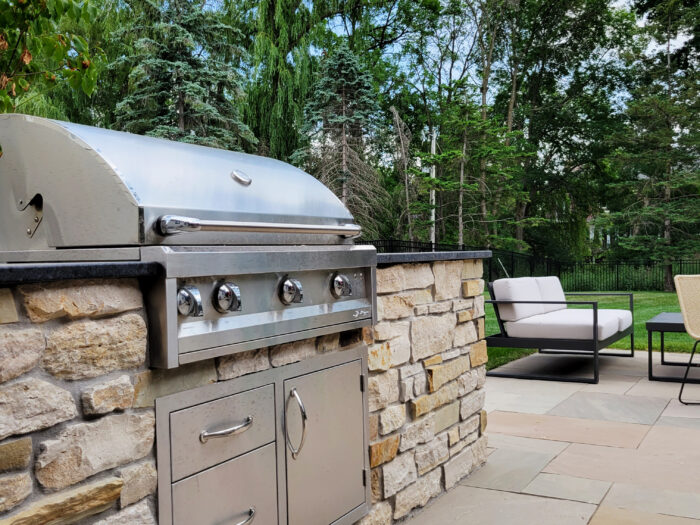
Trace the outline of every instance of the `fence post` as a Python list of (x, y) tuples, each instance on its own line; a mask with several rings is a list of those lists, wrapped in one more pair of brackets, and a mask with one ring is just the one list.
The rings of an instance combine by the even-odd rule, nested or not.
[(616, 285), (615, 289), (616, 291), (619, 290), (619, 263), (616, 263)]

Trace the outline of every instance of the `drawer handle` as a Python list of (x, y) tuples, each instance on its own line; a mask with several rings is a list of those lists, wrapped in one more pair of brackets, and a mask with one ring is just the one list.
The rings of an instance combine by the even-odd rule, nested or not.
[(287, 428), (285, 428), (285, 432), (286, 442), (291, 452), (293, 459), (296, 459), (300, 453), (304, 444), (306, 432), (307, 413), (303, 403), (296, 389), (295, 388), (291, 390), (285, 406), (285, 418), (289, 403), (293, 399), (295, 399), (300, 411), (302, 422), (302, 436), (298, 448), (295, 449), (291, 442)]
[(248, 512), (248, 518), (234, 525), (247, 525), (253, 522), (255, 518), (256, 511), (255, 507), (250, 507), (250, 508)]
[(225, 437), (242, 433), (249, 429), (253, 423), (253, 417), (248, 415), (243, 422), (232, 427), (217, 431), (207, 431), (205, 430), (201, 432), (199, 438), (202, 443), (206, 443), (211, 438), (216, 438)]

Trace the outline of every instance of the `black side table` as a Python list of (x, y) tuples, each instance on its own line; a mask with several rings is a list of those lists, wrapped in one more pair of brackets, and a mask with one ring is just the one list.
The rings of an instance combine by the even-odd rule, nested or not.
[[(687, 363), (679, 362), (666, 361), (664, 351), (664, 332), (674, 332), (685, 333), (686, 331), (681, 313), (671, 313), (665, 312), (657, 315), (645, 323), (648, 334), (648, 379), (651, 380), (682, 383), (682, 376), (655, 376), (653, 373), (652, 352), (653, 332), (660, 332), (660, 347), (661, 365), (666, 366), (678, 366), (687, 367)], [(687, 383), (691, 383), (700, 384), (700, 378), (688, 378)], [(693, 364), (692, 367), (698, 367), (698, 364)]]

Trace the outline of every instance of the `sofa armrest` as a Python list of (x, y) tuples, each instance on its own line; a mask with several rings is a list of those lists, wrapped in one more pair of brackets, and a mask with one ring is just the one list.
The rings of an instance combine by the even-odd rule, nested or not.
[(578, 296), (629, 296), (629, 308), (634, 318), (634, 297), (633, 293), (621, 292), (566, 292), (565, 295)]

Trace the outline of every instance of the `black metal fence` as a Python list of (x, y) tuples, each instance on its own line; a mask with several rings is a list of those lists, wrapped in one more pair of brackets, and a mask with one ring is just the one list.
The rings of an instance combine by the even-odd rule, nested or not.
[[(664, 291), (665, 265), (660, 262), (618, 262), (564, 263), (552, 259), (503, 250), (492, 250), (492, 258), (484, 260), (484, 279), (488, 281), (506, 277), (540, 276), (555, 275), (559, 277), (565, 290), (574, 291)], [(473, 250), (478, 248), (449, 244), (435, 244), (426, 242), (384, 239), (372, 241), (362, 241), (357, 244), (373, 244), (379, 253), (393, 253)], [(700, 259), (673, 261), (673, 274), (700, 274)]]

